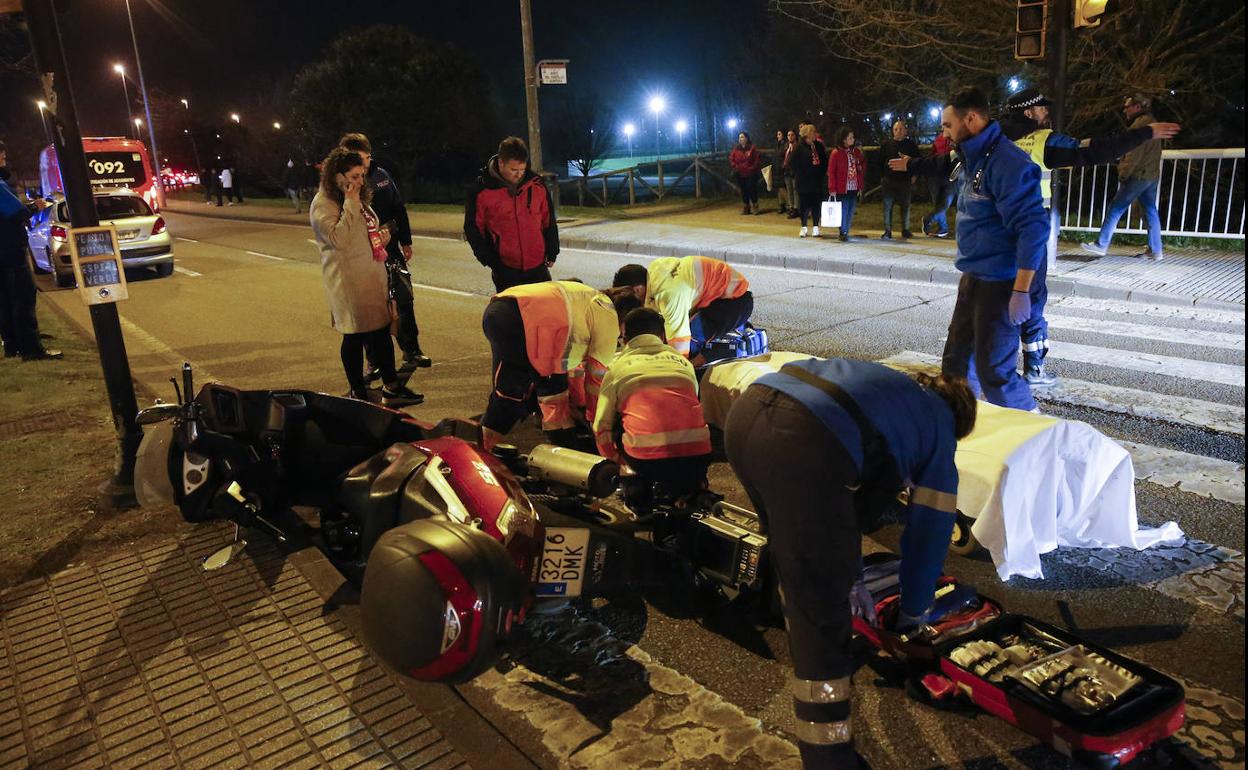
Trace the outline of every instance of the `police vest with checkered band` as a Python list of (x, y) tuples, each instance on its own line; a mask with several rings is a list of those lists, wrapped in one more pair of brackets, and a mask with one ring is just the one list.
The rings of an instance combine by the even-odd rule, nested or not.
[(1044, 158), (1048, 139), (1053, 132), (1051, 129), (1039, 129), (1013, 141), (1017, 146), (1029, 155), (1032, 161), (1041, 169), (1040, 190), (1045, 208), (1049, 208), (1052, 195), (1051, 169), (1045, 165)]

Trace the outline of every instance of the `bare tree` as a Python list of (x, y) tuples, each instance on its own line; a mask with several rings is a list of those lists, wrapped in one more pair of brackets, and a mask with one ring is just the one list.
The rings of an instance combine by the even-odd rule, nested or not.
[(597, 95), (567, 98), (559, 114), (561, 118), (552, 134), (552, 145), (558, 148), (572, 166), (584, 177), (589, 176), (600, 164), (612, 143), (615, 119), (614, 114)]
[[(1070, 52), (1070, 125), (1074, 131), (1097, 126), (1106, 114), (1115, 114), (1124, 94), (1134, 91), (1161, 98), (1173, 116), (1193, 126), (1238, 99), (1242, 108), (1244, 73), (1244, 3), (1233, 0), (1136, 0), (1106, 18), (1100, 27), (1072, 34)], [(899, 99), (930, 98), (947, 92), (958, 83), (973, 83), (991, 88), (1010, 72), (1043, 82), (1044, 65), (1024, 65), (1012, 59), (1015, 23), (1014, 0), (768, 0), (772, 12), (797, 20), (816, 30), (834, 55), (860, 64), (856, 97), (867, 104), (896, 104)], [(1242, 115), (1236, 114), (1242, 136)]]

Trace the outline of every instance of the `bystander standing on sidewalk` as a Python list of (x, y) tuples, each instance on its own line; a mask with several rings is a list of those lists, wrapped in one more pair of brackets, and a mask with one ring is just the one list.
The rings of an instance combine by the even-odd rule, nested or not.
[(913, 237), (910, 227), (910, 213), (913, 177), (906, 171), (897, 172), (888, 166), (887, 161), (901, 156), (914, 157), (920, 154), (917, 145), (908, 135), (908, 128), (903, 120), (899, 119), (892, 124), (892, 137), (881, 144), (880, 153), (882, 169), (881, 184), (883, 200), (883, 219), (884, 231), (880, 239), (887, 240), (892, 239), (893, 208), (899, 204), (901, 211), (901, 237), (908, 239)]
[(37, 292), (27, 254), (28, 245), (25, 225), (32, 214), (50, 205), (41, 198), (29, 205), (21, 201), (8, 185), (7, 146), (0, 140), (0, 334), (5, 358), (21, 357), (23, 361), (62, 358), (61, 351), (44, 349), (40, 338), (36, 310)]
[(828, 193), (833, 199), (842, 202), (842, 216), (837, 240), (844, 242), (849, 241), (852, 222), (859, 194), (864, 186), (866, 164), (862, 150), (855, 145), (855, 134), (849, 126), (842, 126), (837, 132), (835, 141), (836, 147), (829, 158), (827, 184)]
[(753, 144), (748, 133), (743, 131), (739, 133), (737, 144), (730, 153), (729, 162), (737, 177), (743, 204), (742, 215), (759, 214), (758, 199), (758, 179), (762, 164), (761, 154)]
[(816, 135), (816, 130), (813, 124), (806, 123), (800, 126), (799, 133), (801, 140), (790, 155), (790, 163), (794, 176), (796, 190), (798, 197), (801, 226), (799, 237), (806, 237), (808, 233), (807, 221), (809, 217), (812, 227), (811, 233), (815, 238), (820, 236), (820, 205), (823, 195), (823, 190), (826, 183), (828, 156), (826, 148)]
[[(1106, 254), (1119, 221), (1134, 202), (1139, 202), (1146, 222), (1148, 237), (1148, 248), (1141, 256), (1160, 261), (1163, 257), (1160, 220), (1156, 204), (1160, 177), (1162, 143), (1160, 139), (1153, 139), (1145, 142), (1122, 158), (1118, 165), (1119, 188), (1107, 211), (1106, 217), (1095, 242), (1082, 245), (1085, 250), (1102, 256)], [(1135, 95), (1126, 98), (1122, 109), (1132, 129), (1145, 127), (1158, 122), (1149, 111), (1151, 103), (1147, 97)]]
[(492, 271), (492, 280), (498, 293), (517, 285), (551, 281), (550, 269), (559, 254), (559, 235), (549, 191), (541, 177), (528, 168), (529, 154), (526, 144), (519, 137), (508, 137), (499, 144), (498, 153), (486, 163), (469, 193), (465, 207), (464, 234), (477, 260)]
[(300, 170), (295, 164), (293, 159), (288, 159), (283, 175), (283, 187), (293, 206), (296, 214), (301, 213), (302, 205), (300, 190)]
[(788, 192), (784, 180), (784, 164), (789, 146), (783, 130), (776, 130), (776, 146), (772, 156), (771, 171), (771, 186), (775, 191), (777, 196), (779, 213), (785, 214), (790, 206)]
[(234, 205), (234, 174), (232, 169), (228, 165), (221, 170), (219, 176), (220, 186), (218, 190), (218, 206), (222, 205), (222, 198), (223, 194), (229, 205)]
[(792, 165), (793, 155), (797, 147), (798, 139), (796, 131), (789, 129), (786, 133), (786, 143), (782, 162), (783, 182), (786, 190), (789, 203), (787, 218), (795, 218), (799, 217), (798, 208), (798, 197)]
[(216, 169), (211, 167), (205, 167), (200, 170), (200, 182), (203, 189), (205, 204), (211, 205), (214, 192), (217, 186)]
[[(929, 193), (934, 210), (923, 218), (923, 232), (943, 239), (948, 236), (948, 224), (947, 213), (955, 194), (955, 187), (948, 178), (947, 174), (938, 173), (927, 177)], [(932, 158), (948, 158), (952, 148), (950, 140), (941, 131), (932, 143)], [(936, 231), (930, 234), (931, 226), (936, 225)]]

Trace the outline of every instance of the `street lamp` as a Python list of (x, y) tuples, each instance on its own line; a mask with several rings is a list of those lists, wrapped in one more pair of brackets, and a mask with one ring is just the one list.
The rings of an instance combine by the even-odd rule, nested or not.
[(239, 113), (231, 113), (229, 118), (235, 123), (239, 125), (241, 121)]
[(42, 100), (37, 100), (36, 105), (39, 111), (41, 120), (45, 133), (45, 137), (49, 144), (54, 144), (51, 129), (47, 121), (46, 111), (48, 106), (46, 101)]
[(735, 130), (739, 124), (738, 120), (735, 118), (729, 118), (726, 123), (726, 127), (731, 131)]
[(624, 123), (622, 130), (627, 139), (629, 155), (630, 159), (633, 155), (631, 141), (633, 136), (636, 131), (636, 127), (632, 122)]
[(181, 104), (182, 103), (185, 109), (189, 110), (189, 103), (187, 99), (183, 98), (179, 100)]
[(929, 110), (929, 116), (934, 120), (938, 120), (940, 117), (941, 111), (937, 106), (932, 106)]
[(165, 200), (161, 171), (160, 154), (157, 145), (148, 96), (146, 89), (140, 54), (137, 42), (137, 37), (129, 0), (125, 0), (125, 4), (133, 45), (140, 88), (143, 97), (144, 109), (151, 147), (155, 176), (155, 188), (158, 204), (163, 207)]
[(661, 146), (660, 142), (661, 132), (658, 117), (666, 108), (666, 100), (662, 95), (657, 95), (650, 98), (648, 105), (655, 118), (656, 160), (661, 159)]
[(1008, 86), (1010, 93), (1015, 93), (1020, 89), (1021, 85), (1020, 80), (1016, 77), (1011, 77), (1008, 82)]
[(688, 128), (688, 121), (681, 119), (675, 123), (675, 129), (678, 135), (678, 147), (683, 144), (683, 137)]
[[(276, 121), (273, 124), (273, 128), (280, 131), (282, 127), (281, 123)], [(592, 134), (592, 129), (591, 132)]]
[[(124, 65), (120, 63), (114, 63), (112, 70), (120, 76), (123, 89), (123, 95), (127, 117), (130, 115), (130, 108), (126, 78)], [(127, 131), (130, 130), (128, 125)]]

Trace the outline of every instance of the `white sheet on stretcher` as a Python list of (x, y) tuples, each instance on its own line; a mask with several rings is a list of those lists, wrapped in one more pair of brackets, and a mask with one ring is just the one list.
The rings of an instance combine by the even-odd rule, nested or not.
[[(1130, 455), (1125, 449), (1087, 424), (993, 406), (980, 401), (976, 430), (959, 444), (955, 460), (959, 473), (958, 508), (976, 521), (971, 532), (990, 553), (1002, 581), (1014, 575), (1043, 579), (1040, 556), (1060, 546), (1147, 548), (1159, 542), (1177, 539), (1184, 534), (1173, 521), (1155, 529), (1139, 529), (1134, 494), (1134, 472)], [(702, 379), (701, 397), (707, 422), (722, 428), (730, 405), (757, 377), (808, 355), (777, 352), (713, 366)]]

